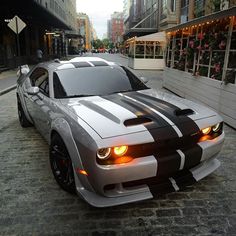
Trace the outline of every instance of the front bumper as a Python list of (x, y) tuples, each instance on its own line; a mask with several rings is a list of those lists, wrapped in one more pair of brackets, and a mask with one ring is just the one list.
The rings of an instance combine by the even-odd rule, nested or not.
[[(214, 139), (200, 142), (197, 145), (202, 148), (201, 156), (198, 162), (191, 166), (186, 165), (184, 169), (171, 170), (165, 178), (159, 174), (163, 172), (163, 163), (158, 162), (154, 156), (147, 156), (133, 159), (131, 162), (123, 164), (103, 165), (96, 164), (96, 169), (92, 176), (96, 176), (96, 181), (93, 185), (94, 191), (89, 191), (79, 184), (76, 184), (78, 193), (90, 204), (99, 207), (103, 207), (117, 205), (152, 198), (154, 193), (177, 191), (183, 187), (198, 181), (211, 173), (220, 166), (220, 162), (215, 159), (222, 147), (224, 140), (224, 133)], [(173, 161), (173, 157), (168, 156), (164, 161), (164, 165), (168, 168)], [(191, 159), (191, 150), (187, 150), (188, 155), (185, 157)], [(190, 162), (186, 159), (186, 163)], [(76, 182), (80, 182), (78, 178)]]
[[(139, 158), (135, 158), (130, 162), (124, 164), (102, 165), (96, 165), (95, 172), (92, 173), (96, 175), (96, 182), (93, 186), (96, 191), (103, 195), (110, 196), (110, 194), (106, 194), (105, 187), (114, 184), (119, 184), (132, 181), (145, 179), (153, 177), (161, 178), (165, 177), (169, 177), (173, 175), (177, 172), (181, 170), (189, 169), (197, 165), (201, 162), (205, 161), (213, 157), (219, 153), (223, 145), (224, 139), (224, 132), (221, 135), (212, 140), (208, 140), (200, 142), (195, 146), (186, 150), (182, 149), (182, 151), (177, 150), (173, 153), (167, 155), (158, 159), (158, 154), (154, 156), (155, 155), (146, 156)], [(185, 154), (184, 164), (181, 169), (181, 161), (180, 151)], [(121, 193), (125, 196), (125, 191)], [(197, 159), (194, 155), (198, 155)], [(199, 149), (202, 151), (199, 154)]]
[[(78, 184), (76, 184), (78, 194), (84, 199), (91, 205), (97, 207), (107, 207), (112, 206), (144, 200), (154, 198), (155, 194), (172, 191), (178, 191), (191, 184), (195, 182), (200, 180), (214, 171), (220, 166), (220, 162), (214, 157), (210, 159), (201, 163), (193, 168), (186, 171), (179, 172), (179, 174), (175, 176), (169, 178), (165, 181), (167, 182), (149, 184), (147, 185), (141, 185), (137, 188), (135, 190), (130, 187), (124, 187), (120, 184), (116, 186), (116, 188), (112, 190), (114, 195), (115, 191), (117, 196), (109, 197), (103, 196), (87, 190), (82, 187), (78, 187)], [(76, 182), (78, 181), (78, 177), (76, 175)], [(126, 194), (121, 194), (125, 192)], [(129, 194), (127, 195), (127, 191)]]

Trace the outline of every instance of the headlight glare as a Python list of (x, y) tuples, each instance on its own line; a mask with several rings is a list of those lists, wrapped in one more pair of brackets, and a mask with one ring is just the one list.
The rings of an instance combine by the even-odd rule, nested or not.
[(109, 158), (111, 153), (111, 148), (100, 148), (102, 149), (98, 149), (97, 153), (97, 157), (102, 160), (105, 160)]
[(205, 128), (201, 130), (204, 135), (208, 135), (211, 131), (211, 127), (206, 127), (208, 128)]
[(122, 146), (114, 147), (113, 151), (114, 149), (114, 154), (118, 156), (122, 156), (127, 152), (128, 148), (128, 146), (124, 145)]

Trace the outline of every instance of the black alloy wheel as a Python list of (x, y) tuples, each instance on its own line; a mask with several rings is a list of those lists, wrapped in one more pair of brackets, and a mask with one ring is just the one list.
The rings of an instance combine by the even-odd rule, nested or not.
[(72, 162), (66, 147), (62, 139), (59, 135), (55, 134), (57, 135), (53, 135), (50, 146), (50, 163), (53, 174), (57, 182), (61, 188), (70, 193), (75, 193), (76, 191)]
[(25, 128), (25, 127), (29, 127), (32, 126), (31, 122), (29, 122), (26, 116), (22, 107), (21, 102), (18, 96), (17, 97), (17, 103), (18, 115), (19, 121), (21, 126)]

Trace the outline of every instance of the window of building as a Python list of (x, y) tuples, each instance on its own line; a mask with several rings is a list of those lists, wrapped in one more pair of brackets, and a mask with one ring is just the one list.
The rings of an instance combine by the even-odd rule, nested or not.
[(200, 17), (205, 15), (205, 9), (204, 11), (205, 7), (205, 0), (195, 0), (194, 12), (194, 16), (196, 17)]
[(188, 21), (188, 12), (189, 4), (189, 0), (181, 0), (181, 10), (180, 23), (184, 23)]
[(163, 0), (161, 3), (161, 20), (167, 18), (167, 0)]
[(176, 11), (176, 0), (171, 0), (171, 11), (174, 12)]

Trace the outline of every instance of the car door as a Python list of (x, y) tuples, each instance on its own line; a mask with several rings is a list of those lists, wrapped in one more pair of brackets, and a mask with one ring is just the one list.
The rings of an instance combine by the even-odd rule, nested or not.
[(35, 111), (36, 113), (35, 107), (35, 103), (40, 103), (40, 99), (38, 95), (30, 95), (27, 91), (30, 87), (34, 87), (35, 85), (35, 81), (39, 78), (44, 74), (44, 70), (41, 68), (36, 67), (26, 79), (24, 83), (23, 90), (24, 88), (24, 98), (27, 110), (29, 115), (33, 121), (36, 126), (36, 119), (35, 121), (36, 116)]
[(39, 93), (36, 95), (31, 95), (27, 94), (27, 107), (30, 114), (33, 120), (36, 127), (45, 138), (48, 136), (50, 127), (50, 115), (49, 117), (50, 112), (49, 103), (50, 99), (49, 88), (49, 75), (48, 70), (44, 68), (38, 67), (33, 71), (29, 77), (30, 82), (30, 86), (39, 88)]

